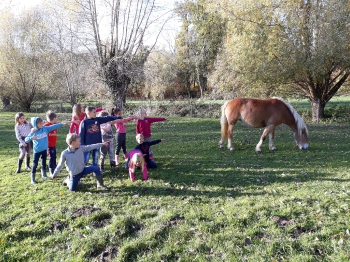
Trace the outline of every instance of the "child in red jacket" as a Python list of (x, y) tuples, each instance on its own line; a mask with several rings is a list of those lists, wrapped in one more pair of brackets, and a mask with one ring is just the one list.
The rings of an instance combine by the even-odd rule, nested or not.
[[(148, 142), (151, 141), (151, 134), (152, 136), (151, 129), (151, 124), (155, 122), (158, 122), (168, 120), (165, 118), (153, 118), (147, 117), (147, 113), (145, 109), (140, 109), (140, 116), (136, 124), (136, 135), (141, 134), (143, 135), (144, 139), (144, 141)], [(152, 159), (153, 159), (153, 153), (150, 147), (149, 152), (149, 158)]]
[[(50, 158), (49, 163), (49, 170), (51, 175), (52, 175), (57, 165), (56, 157), (56, 153), (57, 135), (58, 131), (59, 130), (55, 129), (48, 133), (48, 154)], [(46, 112), (46, 118), (47, 122), (43, 125), (46, 126), (50, 126), (56, 124), (57, 124), (57, 117), (56, 113), (50, 110)]]

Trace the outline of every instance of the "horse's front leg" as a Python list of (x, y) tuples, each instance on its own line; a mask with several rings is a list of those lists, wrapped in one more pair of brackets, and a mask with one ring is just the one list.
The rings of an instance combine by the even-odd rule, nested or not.
[(228, 142), (227, 146), (230, 151), (234, 151), (234, 147), (232, 145), (232, 140), (233, 128), (234, 126), (230, 124), (227, 131)]
[(274, 130), (275, 132), (274, 128), (269, 134), (269, 149), (273, 151), (277, 150), (277, 149), (274, 144)]
[(268, 127), (266, 127), (263, 132), (261, 136), (260, 140), (256, 146), (255, 151), (258, 153), (262, 153), (261, 148), (262, 144), (266, 138), (267, 136), (270, 132), (270, 128)]

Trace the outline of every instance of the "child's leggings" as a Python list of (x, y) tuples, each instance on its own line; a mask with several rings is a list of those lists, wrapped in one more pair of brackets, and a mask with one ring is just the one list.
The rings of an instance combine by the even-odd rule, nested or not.
[(100, 160), (103, 165), (104, 163), (104, 159), (105, 161), (106, 156), (108, 153), (109, 158), (110, 163), (111, 162), (114, 161), (115, 157), (114, 159), (114, 145), (113, 141), (109, 141), (108, 140), (109, 144), (108, 152), (107, 154), (103, 154), (104, 153), (100, 152)]
[(42, 163), (42, 170), (46, 170), (46, 164), (47, 154), (47, 150), (43, 150), (43, 151), (35, 153), (34, 154), (34, 158), (32, 168), (32, 174), (35, 174), (36, 172), (36, 168), (37, 168), (40, 157), (41, 157)]
[(32, 142), (29, 143), (28, 142), (26, 147), (25, 147), (21, 145), (19, 145), (19, 149), (20, 153), (19, 158), (21, 160), (25, 159), (24, 158), (26, 154), (28, 158), (29, 157), (30, 157), (32, 146)]
[(117, 145), (116, 146), (116, 153), (114, 154), (119, 155), (121, 149), (123, 150), (123, 154), (126, 154), (127, 153), (126, 148), (126, 133), (117, 133), (116, 138)]

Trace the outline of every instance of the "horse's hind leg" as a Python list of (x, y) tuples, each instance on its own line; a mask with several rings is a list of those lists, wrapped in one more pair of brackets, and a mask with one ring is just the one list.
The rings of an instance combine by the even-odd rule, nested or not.
[(234, 125), (230, 124), (229, 124), (227, 132), (228, 142), (227, 146), (230, 151), (234, 151), (234, 147), (232, 145), (232, 136)]
[(275, 151), (273, 150), (277, 150), (277, 149), (274, 144), (274, 130), (275, 132), (274, 128), (269, 134), (269, 149)]
[(224, 140), (222, 137), (219, 142), (219, 146), (220, 150), (222, 148), (224, 148)]

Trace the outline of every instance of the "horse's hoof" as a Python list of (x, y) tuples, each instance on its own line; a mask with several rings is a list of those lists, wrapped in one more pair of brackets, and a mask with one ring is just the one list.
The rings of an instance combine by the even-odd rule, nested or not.
[(263, 152), (260, 150), (256, 150), (256, 153), (261, 154)]
[(228, 149), (231, 151), (234, 151), (234, 148), (232, 147)]
[(224, 147), (223, 145), (219, 145), (219, 149), (225, 148)]
[(275, 147), (269, 149), (272, 151), (277, 151), (277, 148)]

